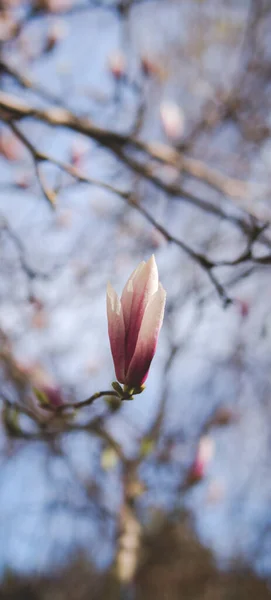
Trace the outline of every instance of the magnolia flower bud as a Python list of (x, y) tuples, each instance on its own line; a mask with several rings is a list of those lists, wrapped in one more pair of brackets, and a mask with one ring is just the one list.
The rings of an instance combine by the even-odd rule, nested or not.
[(143, 260), (132, 274), (127, 282), (120, 299), (109, 282), (107, 290), (107, 309), (109, 337), (117, 380), (126, 386), (128, 390), (140, 391), (147, 377), (151, 362), (155, 353), (160, 329), (163, 321), (166, 293), (158, 279), (158, 269), (153, 255), (146, 264)]
[(158, 63), (151, 59), (148, 55), (145, 55), (141, 57), (141, 67), (144, 74), (144, 75), (149, 76), (154, 76), (159, 74), (159, 67)]
[(68, 31), (67, 25), (65, 22), (61, 21), (57, 21), (53, 23), (52, 23), (49, 29), (47, 34), (47, 38), (45, 43), (44, 52), (49, 52), (53, 50), (57, 44), (63, 40), (67, 35)]
[(64, 403), (62, 392), (48, 373), (44, 371), (40, 365), (36, 365), (27, 369), (29, 376), (29, 382), (33, 392), (29, 395), (28, 402), (28, 407), (38, 421), (46, 423), (47, 421), (51, 419), (52, 413), (50, 409), (55, 409)]
[(23, 147), (21, 143), (14, 134), (10, 132), (5, 130), (1, 130), (0, 135), (0, 154), (9, 161), (16, 161), (22, 159), (22, 151)]
[(31, 185), (31, 174), (24, 171), (19, 171), (16, 173), (15, 180), (15, 185), (19, 188), (24, 189), (28, 189)]
[(63, 403), (63, 398), (60, 390), (58, 387), (48, 386), (44, 385), (41, 389), (35, 388), (35, 393), (36, 397), (40, 400), (41, 407), (43, 405), (48, 405), (54, 408), (56, 408), (62, 405)]
[(183, 113), (181, 109), (175, 102), (171, 101), (164, 101), (160, 107), (160, 116), (163, 128), (167, 137), (175, 140), (179, 138), (183, 135), (184, 129), (184, 117)]
[(202, 479), (206, 474), (207, 468), (213, 457), (214, 453), (214, 441), (208, 436), (203, 436), (199, 441), (198, 446), (193, 464), (188, 477), (189, 483), (193, 483)]
[(238, 298), (235, 301), (235, 303), (237, 307), (239, 310), (240, 315), (244, 318), (245, 318), (249, 315), (250, 309), (250, 303), (246, 300)]
[(125, 57), (121, 52), (117, 51), (116, 52), (112, 54), (109, 58), (108, 65), (111, 72), (115, 79), (119, 80), (119, 79), (123, 78), (126, 72), (126, 61)]
[(81, 137), (76, 137), (73, 141), (70, 151), (70, 160), (71, 164), (75, 167), (80, 167), (82, 166), (82, 162), (86, 156), (89, 150), (89, 146), (87, 142)]

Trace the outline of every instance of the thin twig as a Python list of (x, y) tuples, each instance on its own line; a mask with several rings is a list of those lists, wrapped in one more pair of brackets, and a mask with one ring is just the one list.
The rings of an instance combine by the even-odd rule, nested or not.
[(45, 408), (56, 413), (61, 413), (68, 409), (78, 410), (92, 404), (98, 399), (102, 397), (108, 396), (118, 398), (119, 400), (119, 396), (117, 392), (110, 390), (108, 391), (103, 391), (97, 392), (92, 395), (88, 398), (82, 401), (80, 401), (76, 403), (66, 403), (62, 405), (55, 407), (51, 405), (46, 406)]

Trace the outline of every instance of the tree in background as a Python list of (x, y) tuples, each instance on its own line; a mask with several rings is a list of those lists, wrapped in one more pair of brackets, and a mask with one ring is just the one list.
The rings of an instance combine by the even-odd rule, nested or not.
[[(201, 574), (201, 559), (209, 564), (195, 589), (176, 576), (179, 550), (187, 538), (187, 530), (181, 526), (184, 508), (193, 514), (200, 537), (228, 567), (235, 559), (242, 569), (247, 562), (266, 576), (270, 573), (269, 481), (270, 343), (269, 307), (271, 251), (270, 222), (270, 49), (269, 35), (271, 8), (266, 0), (239, 2), (186, 0), (98, 1), (51, 0), (44, 2), (6, 2), (1, 5), (0, 186), (1, 283), (0, 287), (1, 367), (1, 456), (3, 476), (0, 497), (2, 539), (0, 557), (3, 575), (7, 569), (25, 573), (40, 570), (52, 573), (80, 550), (89, 557), (75, 563), (75, 571), (86, 559), (92, 561), (93, 583), (100, 567), (104, 574), (97, 593), (145, 597), (167, 590), (170, 596), (201, 597), (208, 577), (215, 579), (206, 597), (218, 597), (215, 571), (201, 545), (192, 537), (193, 552), (185, 545), (191, 572)], [(105, 287), (109, 278), (119, 291), (132, 270), (155, 252), (160, 277), (167, 292), (165, 321), (145, 392), (137, 396), (145, 375), (129, 381), (129, 332), (124, 313), (125, 367), (110, 334), (118, 382), (109, 387), (113, 376), (105, 314)], [(239, 588), (234, 574), (220, 578), (227, 599), (236, 587), (239, 599), (252, 576), (245, 571)], [(270, 594), (264, 584), (254, 582), (263, 598)], [(167, 569), (173, 579), (161, 583)], [(85, 596), (92, 584), (86, 579)]]

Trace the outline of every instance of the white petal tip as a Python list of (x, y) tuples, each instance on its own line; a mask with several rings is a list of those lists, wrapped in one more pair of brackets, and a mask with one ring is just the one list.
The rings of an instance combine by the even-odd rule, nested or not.
[(114, 296), (115, 291), (110, 282), (108, 280), (107, 287), (107, 291), (106, 289), (107, 295), (110, 299)]
[(167, 295), (166, 291), (163, 287), (161, 283), (159, 282), (158, 290), (162, 298), (163, 297), (165, 300)]
[(112, 311), (118, 314), (120, 314), (121, 309), (120, 300), (116, 292), (110, 282), (108, 282), (107, 285), (107, 301)]
[(147, 264), (148, 264), (152, 267), (153, 267), (157, 268), (156, 259), (155, 261), (155, 256), (153, 253), (150, 258), (147, 262)]

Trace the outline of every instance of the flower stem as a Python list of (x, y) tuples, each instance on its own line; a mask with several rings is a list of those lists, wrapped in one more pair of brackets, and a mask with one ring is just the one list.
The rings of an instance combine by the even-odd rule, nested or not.
[(61, 413), (67, 409), (73, 409), (75, 410), (83, 408), (90, 405), (96, 401), (98, 399), (105, 396), (109, 396), (119, 398), (117, 392), (110, 390), (106, 390), (108, 391), (103, 391), (97, 392), (92, 395), (88, 398), (82, 401), (80, 401), (76, 403), (66, 403), (57, 407), (53, 408), (53, 406), (47, 409), (52, 410), (57, 413)]

